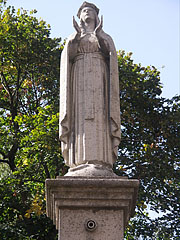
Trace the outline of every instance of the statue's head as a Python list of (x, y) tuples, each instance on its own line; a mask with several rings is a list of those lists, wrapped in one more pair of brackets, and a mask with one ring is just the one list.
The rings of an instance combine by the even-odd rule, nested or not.
[(98, 16), (99, 10), (94, 4), (86, 2), (84, 2), (79, 9), (77, 15), (80, 20), (80, 24), (83, 29), (84, 22), (85, 22), (89, 20), (94, 20), (95, 22), (95, 27), (99, 24), (99, 20)]
[(90, 3), (89, 3), (85, 1), (80, 7), (77, 14), (78, 18), (81, 18), (81, 14), (84, 8), (88, 8), (93, 10), (91, 11), (95, 11), (93, 12), (97, 15), (99, 14), (99, 10), (94, 4)]

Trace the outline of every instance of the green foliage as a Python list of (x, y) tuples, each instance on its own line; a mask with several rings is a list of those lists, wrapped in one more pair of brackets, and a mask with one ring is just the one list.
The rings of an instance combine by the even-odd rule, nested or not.
[[(35, 130), (37, 127), (36, 121), (43, 122), (42, 115), (43, 108), (50, 109), (48, 121), (48, 131), (54, 131), (56, 138), (57, 136), (57, 129), (52, 129), (54, 120), (58, 110), (58, 99), (57, 97), (59, 93), (58, 89), (59, 73), (59, 59), (61, 50), (59, 45), (60, 39), (52, 39), (49, 37), (50, 33), (50, 29), (43, 20), (39, 20), (32, 15), (36, 12), (32, 11), (30, 15), (24, 9), (18, 9), (16, 14), (14, 7), (8, 7), (3, 11), (1, 11), (0, 34), (0, 43), (2, 47), (0, 51), (0, 78), (1, 76), (0, 86), (1, 90), (0, 95), (0, 111), (1, 115), (0, 119), (1, 133), (1, 137), (0, 152), (3, 159), (4, 163), (8, 163), (12, 171), (15, 171), (20, 162), (19, 152), (23, 152), (25, 142), (29, 142), (28, 138), (30, 130), (36, 132), (36, 136), (42, 134), (41, 129)], [(50, 117), (54, 119), (53, 121), (50, 121)], [(32, 117), (35, 121), (30, 121)], [(43, 123), (39, 126), (43, 127)]]
[(51, 221), (46, 217), (45, 212), (44, 185), (45, 184), (39, 183), (35, 183), (26, 181), (13, 174), (3, 179), (0, 184), (0, 193), (1, 191), (0, 200), (0, 239), (17, 240), (34, 240), (43, 240), (56, 239), (57, 232)]
[[(57, 239), (57, 232), (51, 221), (45, 214), (45, 202), (44, 183), (46, 178), (55, 178), (58, 174), (63, 175), (67, 170), (62, 158), (58, 138), (58, 115), (59, 109), (58, 105), (59, 93), (59, 60), (63, 46), (58, 39), (50, 39), (50, 28), (45, 22), (34, 17), (35, 9), (29, 13), (21, 8), (17, 11), (12, 7), (7, 7), (4, 1), (0, 1), (0, 15), (1, 19), (0, 26), (0, 115), (0, 201), (0, 239), (6, 240), (42, 240)], [(124, 238), (130, 240), (145, 239), (167, 240), (180, 238), (180, 219), (179, 215), (180, 209), (180, 165), (179, 161), (180, 151), (180, 143), (179, 139), (180, 133), (180, 97), (176, 96), (171, 99), (165, 99), (160, 96), (162, 88), (160, 81), (160, 74), (155, 67), (143, 67), (139, 64), (135, 64), (131, 58), (131, 54), (126, 54), (122, 50), (118, 55), (121, 107), (122, 133), (122, 139), (119, 150), (119, 158), (113, 169), (118, 175), (141, 180), (135, 217), (130, 222)], [(150, 210), (156, 212), (156, 216), (151, 217)]]
[[(50, 105), (46, 106), (37, 108), (38, 113), (31, 115), (20, 115), (16, 117), (15, 122), (17, 122), (19, 126), (21, 139), (20, 144), (22, 146), (17, 153), (17, 165), (23, 177), (31, 178), (31, 180), (40, 181), (45, 181), (45, 179), (57, 176), (60, 174), (63, 174), (64, 166), (61, 155), (58, 137), (59, 135), (58, 133), (59, 113), (54, 113), (54, 108)], [(34, 169), (38, 170), (36, 175), (34, 175)]]
[(0, 196), (0, 239), (6, 239), (10, 240), (17, 239), (57, 239), (57, 232), (51, 221), (45, 216), (45, 207), (44, 184), (46, 178), (54, 178), (64, 171), (64, 164), (60, 152), (60, 148), (58, 140), (58, 115), (59, 109), (58, 105), (59, 85), (59, 60), (62, 47), (60, 44), (60, 39), (50, 39), (50, 28), (43, 20), (39, 20), (33, 16), (36, 11), (34, 10), (29, 13), (21, 8), (16, 12), (13, 7), (8, 7), (3, 3), (1, 3), (0, 14), (1, 19), (0, 26), (0, 78), (0, 133), (1, 137), (0, 146), (0, 168), (1, 182), (0, 186), (2, 194)]
[[(143, 67), (139, 64), (134, 64), (131, 58), (131, 54), (125, 55), (124, 52), (119, 52), (118, 61), (119, 61), (121, 105), (122, 135), (122, 139), (119, 151), (119, 159), (115, 166), (115, 172), (119, 175), (126, 175), (131, 178), (135, 178), (140, 180), (140, 186), (136, 217), (131, 222), (127, 235), (127, 239), (137, 239), (141, 236), (144, 239), (174, 239), (179, 239), (180, 235), (180, 219), (179, 215), (180, 209), (180, 166), (179, 162), (180, 150), (180, 143), (179, 139), (180, 133), (180, 96), (176, 96), (171, 99), (165, 99), (160, 97), (161, 91), (161, 86), (159, 73), (155, 67)], [(149, 208), (161, 216), (151, 220), (149, 212)]]

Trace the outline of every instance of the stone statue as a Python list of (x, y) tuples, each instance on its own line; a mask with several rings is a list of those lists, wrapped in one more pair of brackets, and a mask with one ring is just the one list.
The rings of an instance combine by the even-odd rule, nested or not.
[(105, 33), (102, 29), (103, 23), (103, 19), (99, 20), (98, 16), (99, 10), (93, 3), (84, 2), (80, 8), (77, 15), (80, 20), (79, 26), (73, 16), (73, 24), (76, 32), (69, 37), (64, 48), (61, 56), (60, 77), (60, 137), (62, 152), (64, 158), (67, 165), (73, 168), (83, 164), (98, 164), (111, 166), (117, 159), (118, 146), (120, 142), (120, 116), (119, 87), (117, 57), (115, 46), (110, 36)]

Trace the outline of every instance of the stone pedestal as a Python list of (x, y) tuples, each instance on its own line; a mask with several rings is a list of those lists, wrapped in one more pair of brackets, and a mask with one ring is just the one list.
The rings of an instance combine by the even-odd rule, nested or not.
[(130, 217), (133, 216), (136, 203), (139, 181), (137, 180), (132, 180), (121, 177), (80, 177), (67, 176), (63, 177), (58, 177), (56, 180), (46, 179), (47, 214), (53, 221), (59, 233), (59, 240), (123, 240), (124, 230)]

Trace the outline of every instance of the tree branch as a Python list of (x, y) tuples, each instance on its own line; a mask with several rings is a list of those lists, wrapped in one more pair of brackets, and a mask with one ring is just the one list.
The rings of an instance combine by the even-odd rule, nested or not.
[(45, 162), (42, 162), (45, 172), (46, 176), (46, 178), (51, 178), (50, 175), (47, 165)]
[(21, 70), (19, 66), (18, 71), (17, 81), (16, 92), (16, 101), (15, 106), (16, 104), (15, 108), (17, 109), (18, 104), (19, 100), (19, 94), (20, 84), (20, 80)]
[[(6, 78), (3, 72), (1, 71), (1, 81), (2, 81), (2, 84), (4, 88), (7, 92), (11, 98), (12, 101), (12, 94), (7, 82)], [(3, 82), (5, 82), (3, 83)], [(6, 83), (4, 84), (4, 83)]]

